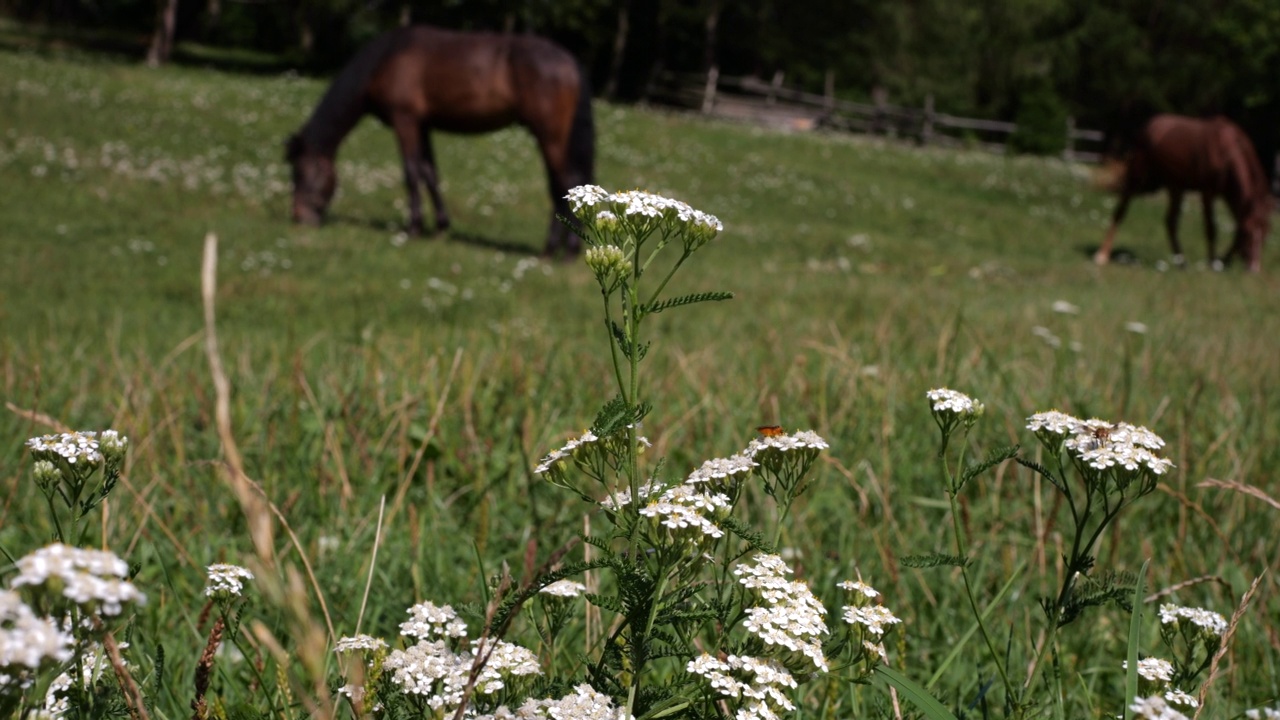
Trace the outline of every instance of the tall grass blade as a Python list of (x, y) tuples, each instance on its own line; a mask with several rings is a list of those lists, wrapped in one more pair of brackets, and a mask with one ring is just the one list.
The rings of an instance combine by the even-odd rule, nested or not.
[(930, 720), (957, 720), (956, 716), (931, 695), (927, 690), (897, 671), (884, 665), (878, 665), (875, 670), (885, 681), (894, 687), (909, 701), (914, 705)]
[(1132, 718), (1132, 712), (1131, 707), (1135, 701), (1138, 684), (1138, 653), (1141, 637), (1141, 627), (1146, 573), (1151, 559), (1147, 559), (1144, 563), (1135, 583), (1126, 657), (1127, 665), (1125, 688), (1124, 715), (1125, 720)]

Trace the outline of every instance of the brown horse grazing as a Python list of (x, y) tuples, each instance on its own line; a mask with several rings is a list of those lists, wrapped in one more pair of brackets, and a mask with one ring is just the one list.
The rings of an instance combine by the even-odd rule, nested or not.
[(562, 48), (545, 39), (524, 35), (457, 32), (421, 26), (390, 30), (364, 47), (337, 76), (304, 126), (287, 141), (286, 160), (291, 163), (294, 186), (292, 214), (294, 221), (319, 225), (336, 188), (334, 161), (338, 146), (365, 114), (372, 114), (395, 132), (401, 153), (410, 209), (410, 233), (421, 234), (423, 225), (419, 184), (425, 184), (433, 205), (437, 230), (447, 230), (450, 221), (440, 193), (430, 138), (431, 129), (460, 133), (484, 133), (520, 123), (534, 135), (543, 156), (554, 206), (545, 253), (552, 254), (560, 246), (572, 254), (580, 250), (580, 239), (555, 218), (571, 216), (565, 196), (569, 188), (593, 182), (594, 131), (588, 82), (574, 58)]
[(1183, 192), (1201, 192), (1206, 235), (1210, 262), (1215, 262), (1216, 231), (1212, 204), (1219, 195), (1225, 199), (1236, 221), (1235, 241), (1223, 260), (1239, 255), (1253, 272), (1259, 272), (1262, 246), (1268, 230), (1271, 205), (1269, 188), (1252, 143), (1240, 128), (1225, 118), (1217, 117), (1205, 120), (1173, 115), (1156, 115), (1144, 127), (1113, 188), (1121, 195), (1104, 242), (1093, 258), (1100, 265), (1109, 261), (1117, 225), (1123, 220), (1132, 196), (1167, 189), (1171, 201), (1164, 221), (1176, 263), (1183, 263), (1182, 249), (1176, 236)]

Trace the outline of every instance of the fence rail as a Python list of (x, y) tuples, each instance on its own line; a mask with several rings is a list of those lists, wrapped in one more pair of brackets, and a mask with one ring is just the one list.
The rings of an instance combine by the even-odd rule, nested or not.
[[(986, 119), (963, 117), (935, 111), (932, 95), (927, 97), (923, 107), (910, 107), (890, 104), (882, 97), (870, 104), (834, 98), (834, 83), (831, 75), (826, 76), (826, 94), (818, 94), (784, 86), (784, 74), (779, 72), (769, 81), (756, 77), (721, 76), (714, 66), (707, 74), (661, 73), (651, 83), (646, 94), (652, 102), (699, 110), (708, 115), (760, 122), (797, 129), (830, 128), (848, 131), (909, 138), (926, 145), (978, 145), (995, 152), (1006, 152), (1009, 138), (1018, 130), (1015, 123)], [(1063, 158), (1095, 163), (1102, 158), (1101, 147), (1106, 137), (1102, 131), (1077, 128), (1072, 118), (1068, 118), (1063, 129)]]

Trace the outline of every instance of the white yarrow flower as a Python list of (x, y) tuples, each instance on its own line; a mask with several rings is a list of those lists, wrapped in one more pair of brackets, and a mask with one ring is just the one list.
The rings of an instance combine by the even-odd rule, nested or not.
[(208, 584), (203, 592), (205, 596), (225, 599), (233, 597), (240, 597), (244, 587), (244, 582), (255, 579), (253, 573), (247, 569), (236, 565), (219, 563), (208, 566)]

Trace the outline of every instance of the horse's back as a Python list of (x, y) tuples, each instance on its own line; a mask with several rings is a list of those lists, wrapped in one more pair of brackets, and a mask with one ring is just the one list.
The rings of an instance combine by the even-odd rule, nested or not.
[(577, 66), (571, 54), (549, 41), (533, 36), (479, 32), (450, 31), (426, 25), (404, 29), (397, 51), (387, 56), (371, 84), (371, 97), (375, 105), (385, 108), (387, 113), (408, 112), (426, 122), (429, 126), (452, 132), (471, 133), (489, 132), (517, 122), (526, 122), (528, 97), (553, 96), (568, 92), (572, 101), (578, 88)]

